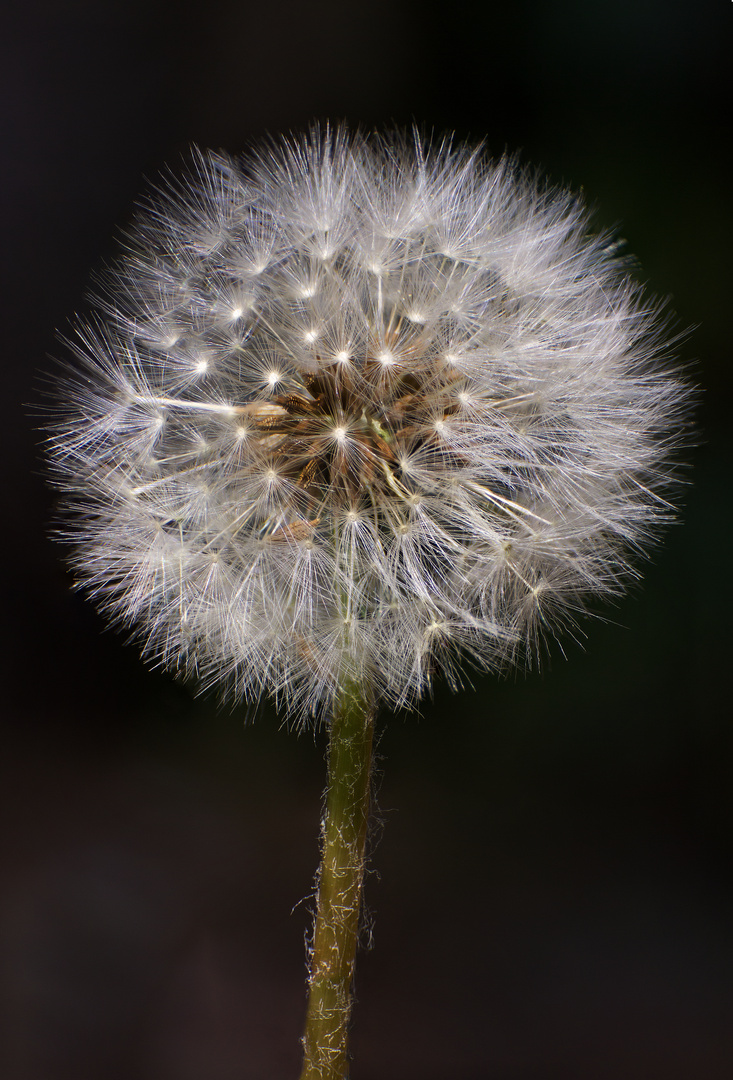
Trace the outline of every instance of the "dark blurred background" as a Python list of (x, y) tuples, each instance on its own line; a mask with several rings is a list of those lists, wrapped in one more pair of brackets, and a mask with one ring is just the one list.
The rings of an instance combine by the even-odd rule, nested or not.
[(731, 928), (733, 727), (730, 715), (731, 375), (730, 2), (642, 0), (480, 3), (392, 0), (239, 1), (28, 0), (2, 18), (2, 249), (3, 524), (2, 833), (0, 1074), (7, 1080), (274, 1080), (297, 1077), (305, 1002), (303, 940), (316, 861), (324, 737), (289, 733), (268, 706), (249, 725), (245, 711), (226, 712), (143, 664), (72, 587), (50, 533), (53, 497), (45, 486), (32, 407), (67, 318), (83, 306), (90, 272), (109, 256), (139, 192), (192, 144), (238, 151), (267, 132), (304, 128), (316, 116), (375, 126), (412, 123), (486, 140), (492, 152), (516, 151), (560, 182), (584, 190), (600, 227), (619, 226), (654, 293), (671, 296), (681, 328), (695, 327), (680, 349), (704, 392), (682, 517), (648, 566), (643, 586), (600, 620), (585, 623), (586, 644), (555, 648), (544, 671), (500, 682), (486, 677), (456, 698), (441, 689), (418, 716), (381, 717), (379, 810), (383, 829), (367, 888), (376, 948), (359, 956), (352, 1080), (722, 1080), (733, 1075), (733, 932)]

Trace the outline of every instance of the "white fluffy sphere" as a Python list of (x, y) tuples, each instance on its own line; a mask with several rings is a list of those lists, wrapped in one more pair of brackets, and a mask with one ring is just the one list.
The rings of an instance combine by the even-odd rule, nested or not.
[(98, 317), (77, 327), (76, 363), (66, 372), (51, 453), (68, 501), (77, 573), (107, 612), (136, 628), (148, 656), (253, 700), (268, 691), (296, 717), (327, 712), (339, 683), (352, 678), (392, 705), (408, 704), (428, 688), (436, 668), (457, 680), (460, 656), (494, 668), (534, 651), (542, 635), (568, 625), (591, 594), (615, 594), (632, 573), (628, 555), (644, 547), (667, 510), (668, 457), (681, 425), (688, 392), (660, 358), (660, 320), (603, 237), (589, 236), (585, 209), (575, 197), (545, 185), (507, 159), (492, 164), (481, 151), (396, 136), (364, 138), (341, 129), (313, 130), (305, 139), (277, 142), (241, 161), (214, 154), (198, 155), (188, 177), (151, 197), (97, 303)]

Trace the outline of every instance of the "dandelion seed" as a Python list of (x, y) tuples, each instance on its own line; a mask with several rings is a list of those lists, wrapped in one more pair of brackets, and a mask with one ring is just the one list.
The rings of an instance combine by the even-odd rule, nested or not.
[(108, 614), (137, 628), (149, 657), (251, 700), (268, 692), (302, 719), (327, 713), (345, 669), (388, 705), (408, 705), (429, 688), (437, 668), (457, 682), (457, 655), (493, 670), (536, 653), (543, 635), (566, 628), (594, 594), (616, 595), (633, 574), (633, 559), (671, 514), (664, 494), (673, 473), (669, 454), (683, 426), (688, 392), (664, 358), (663, 319), (628, 276), (607, 236), (592, 236), (582, 204), (567, 192), (545, 186), (507, 159), (492, 163), (478, 150), (399, 137), (369, 138), (316, 128), (302, 140), (283, 141), (245, 161), (200, 154), (190, 176), (141, 215), (93, 323), (78, 325), (75, 366), (67, 374), (51, 455), (70, 506), (76, 571)]

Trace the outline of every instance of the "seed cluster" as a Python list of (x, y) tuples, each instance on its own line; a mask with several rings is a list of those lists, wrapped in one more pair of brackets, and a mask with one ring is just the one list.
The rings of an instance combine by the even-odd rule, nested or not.
[(626, 555), (644, 544), (669, 507), (659, 493), (669, 478), (668, 451), (685, 410), (686, 391), (659, 362), (659, 320), (602, 237), (589, 237), (583, 207), (567, 193), (547, 188), (506, 160), (491, 164), (480, 151), (315, 130), (300, 141), (283, 141), (242, 162), (213, 154), (198, 156), (188, 177), (152, 197), (97, 302), (98, 318), (77, 327), (76, 360), (64, 375), (62, 414), (50, 447), (68, 503), (76, 569), (105, 610), (137, 629), (149, 656), (254, 700), (267, 691), (303, 717), (326, 710), (344, 677), (373, 687), (376, 697), (403, 706), (424, 692), (438, 667), (456, 682), (461, 654), (494, 668), (534, 650), (543, 634), (570, 624), (589, 594), (618, 592), (631, 572)]

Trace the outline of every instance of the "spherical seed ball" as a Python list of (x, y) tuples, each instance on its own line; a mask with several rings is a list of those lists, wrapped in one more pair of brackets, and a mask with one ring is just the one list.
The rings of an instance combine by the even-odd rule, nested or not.
[(407, 705), (427, 689), (436, 668), (456, 681), (461, 656), (493, 669), (535, 651), (541, 637), (571, 623), (589, 595), (617, 593), (632, 572), (627, 556), (643, 547), (669, 508), (662, 495), (670, 475), (668, 453), (681, 427), (688, 392), (660, 359), (661, 321), (604, 238), (587, 234), (587, 213), (576, 197), (545, 185), (511, 161), (490, 162), (480, 150), (395, 136), (365, 138), (340, 129), (313, 129), (304, 139), (282, 140), (241, 161), (216, 154), (197, 155), (189, 175), (150, 198), (96, 304), (98, 317), (77, 327), (76, 362), (65, 374), (51, 454), (67, 499), (76, 571), (103, 609), (136, 629), (149, 657), (251, 700), (269, 692), (297, 718), (327, 712), (338, 684), (356, 678), (391, 705)]

